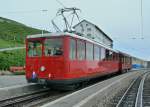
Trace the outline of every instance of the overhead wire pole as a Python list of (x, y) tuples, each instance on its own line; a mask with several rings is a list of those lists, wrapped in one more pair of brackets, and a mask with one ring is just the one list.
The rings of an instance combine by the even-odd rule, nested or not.
[(63, 4), (63, 3), (58, 0), (55, 1), (57, 2), (65, 8), (67, 7)]
[[(144, 30), (143, 17), (143, 0), (138, 1), (139, 3), (139, 8), (141, 8), (137, 11), (141, 11), (139, 13), (139, 18), (140, 16), (139, 21), (139, 36), (135, 37), (137, 36), (131, 38), (127, 38), (130, 39), (134, 39), (132, 40), (139, 39), (143, 39), (141, 40), (145, 39), (144, 34)], [(146, 39), (148, 39), (147, 37)]]
[(140, 9), (141, 21), (140, 20), (141, 23), (141, 39), (144, 39), (143, 34), (143, 1), (141, 0), (140, 1), (141, 6), (140, 4)]
[[(44, 13), (48, 11), (47, 9), (42, 9), (41, 11)], [(44, 33), (44, 29), (43, 27), (41, 34), (42, 32), (42, 36)]]

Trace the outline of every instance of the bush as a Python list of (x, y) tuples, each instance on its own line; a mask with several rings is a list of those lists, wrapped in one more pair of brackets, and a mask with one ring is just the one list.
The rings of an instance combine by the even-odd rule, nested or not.
[(0, 52), (0, 69), (3, 70), (7, 70), (11, 67), (9, 66), (24, 66), (25, 64), (25, 49), (21, 49), (21, 50), (8, 51)]

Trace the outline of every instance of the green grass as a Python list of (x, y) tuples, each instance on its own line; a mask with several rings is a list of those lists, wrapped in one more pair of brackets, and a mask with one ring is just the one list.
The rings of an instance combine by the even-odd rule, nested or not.
[(24, 44), (18, 43), (16, 43), (12, 41), (8, 41), (1, 39), (0, 40), (0, 49), (3, 48), (18, 47), (23, 46), (24, 46)]
[[(27, 35), (38, 34), (40, 34), (42, 31), (39, 29), (34, 28), (30, 27), (18, 22), (8, 19), (0, 17), (0, 49), (3, 48), (17, 47), (24, 46), (25, 39)], [(8, 69), (12, 66), (24, 66), (25, 64), (25, 49), (19, 49), (21, 50), (16, 50), (10, 51), (0, 52), (0, 69), (3, 70), (10, 70)], [(44, 33), (47, 33), (47, 31), (44, 31)]]
[[(27, 35), (38, 34), (42, 32), (40, 29), (36, 29), (25, 25), (15, 21), (8, 19), (0, 17), (0, 48), (5, 48), (17, 46), (23, 46), (23, 45), (25, 41), (25, 39)], [(44, 33), (46, 32), (48, 31), (44, 31)]]

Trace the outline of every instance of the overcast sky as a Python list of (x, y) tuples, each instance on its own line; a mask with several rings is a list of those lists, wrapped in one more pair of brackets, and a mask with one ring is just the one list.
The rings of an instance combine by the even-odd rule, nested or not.
[[(58, 0), (60, 1), (67, 7), (76, 7), (81, 9), (83, 11), (79, 14), (81, 18), (81, 19), (85, 19), (97, 25), (98, 26), (107, 34), (114, 40), (114, 48), (120, 50), (121, 50), (129, 54), (148, 60), (150, 60), (150, 6), (150, 0), (142, 0), (143, 2), (143, 35), (144, 39), (140, 39), (141, 37), (141, 23), (140, 25), (141, 17), (140, 7), (141, 5), (141, 0)], [(32, 27), (48, 30), (52, 30), (51, 21), (54, 17), (58, 9), (63, 7), (55, 0), (0, 0), (1, 1), (0, 6), (0, 16), (18, 21)], [(42, 12), (43, 9), (49, 10), (46, 12)]]

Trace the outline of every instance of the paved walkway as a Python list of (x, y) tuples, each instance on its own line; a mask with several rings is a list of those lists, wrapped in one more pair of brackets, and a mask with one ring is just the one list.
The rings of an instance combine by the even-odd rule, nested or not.
[(27, 84), (25, 76), (23, 75), (19, 76), (21, 75), (17, 76), (11, 75), (13, 76), (0, 76), (0, 88), (9, 87), (9, 86), (20, 85)]
[(20, 49), (24, 49), (26, 47), (11, 47), (13, 48), (8, 48), (0, 49), (0, 52), (7, 51), (16, 50)]

